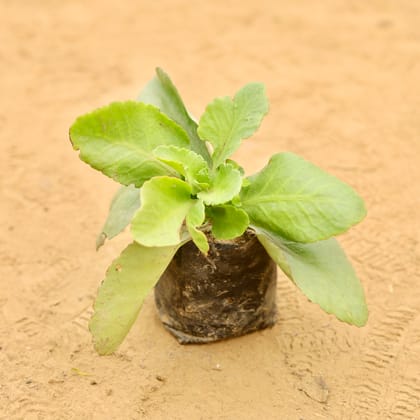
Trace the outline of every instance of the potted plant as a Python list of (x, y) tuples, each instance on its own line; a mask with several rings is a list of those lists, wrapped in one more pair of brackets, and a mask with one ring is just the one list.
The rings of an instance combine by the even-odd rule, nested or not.
[(275, 300), (276, 265), (296, 284), (309, 299), (342, 321), (363, 327), (368, 316), (363, 289), (350, 263), (334, 237), (362, 220), (366, 213), (363, 201), (351, 187), (302, 158), (292, 153), (278, 153), (271, 157), (267, 165), (256, 174), (246, 177), (241, 166), (229, 158), (245, 138), (249, 138), (259, 127), (268, 110), (268, 102), (263, 84), (251, 82), (238, 91), (235, 96), (218, 98), (209, 104), (197, 123), (189, 114), (168, 75), (158, 68), (155, 77), (148, 83), (137, 101), (116, 102), (78, 118), (70, 128), (70, 139), (82, 160), (122, 185), (111, 204), (109, 215), (97, 241), (97, 248), (130, 225), (133, 241), (110, 266), (98, 292), (90, 325), (96, 350), (101, 354), (111, 354), (123, 340), (137, 317), (145, 297), (155, 287), (155, 297), (161, 321), (182, 342), (206, 342), (239, 335), (273, 325), (276, 311)]

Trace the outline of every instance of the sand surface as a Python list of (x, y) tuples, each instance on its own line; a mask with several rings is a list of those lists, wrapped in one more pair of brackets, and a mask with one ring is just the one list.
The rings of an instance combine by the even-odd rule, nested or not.
[[(420, 15), (420, 2), (415, 0), (237, 1), (196, 1), (0, 0), (0, 419), (307, 419), (420, 419)], [(370, 323), (363, 329), (343, 325), (311, 303), (282, 275), (278, 287), (279, 320), (273, 329), (218, 344), (181, 347), (159, 324), (151, 298), (146, 303), (137, 323), (116, 355), (101, 358), (93, 351), (87, 327), (94, 295), (108, 265), (130, 239), (125, 234), (95, 253), (94, 240), (107, 213), (108, 203), (116, 189), (115, 183), (81, 163), (66, 137), (68, 128), (76, 116), (108, 102), (134, 98), (158, 64), (171, 74), (193, 113), (198, 116), (214, 96), (231, 94), (251, 79), (266, 82), (272, 109), (257, 136), (245, 143), (236, 157), (250, 174), (262, 167), (273, 152), (289, 150), (299, 154), (352, 184), (366, 200), (369, 211), (366, 221), (340, 238), (364, 284), (370, 309)]]

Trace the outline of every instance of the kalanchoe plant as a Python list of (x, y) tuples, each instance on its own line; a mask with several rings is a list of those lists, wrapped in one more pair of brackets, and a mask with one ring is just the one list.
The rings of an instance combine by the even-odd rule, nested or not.
[(111, 203), (109, 215), (97, 241), (97, 248), (124, 230), (130, 223), (133, 241), (111, 265), (99, 290), (90, 324), (96, 350), (101, 354), (112, 353), (123, 340), (138, 315), (144, 299), (160, 278), (180, 246), (192, 240), (202, 253), (207, 254), (209, 247), (206, 233), (211, 232), (216, 239), (229, 240), (240, 236), (248, 229), (252, 229), (270, 256), (307, 297), (340, 320), (358, 326), (364, 326), (368, 316), (363, 289), (350, 263), (334, 237), (346, 231), (364, 218), (366, 211), (362, 200), (351, 187), (302, 158), (290, 152), (275, 154), (261, 171), (247, 178), (241, 166), (229, 158), (239, 147), (242, 140), (250, 137), (259, 127), (269, 108), (264, 86), (258, 83), (247, 84), (232, 97), (217, 98), (209, 104), (197, 124), (187, 111), (173, 83), (161, 69), (157, 69), (157, 75), (145, 88), (137, 101), (116, 102), (78, 118), (69, 131), (74, 150), (80, 150), (80, 159), (123, 185)]

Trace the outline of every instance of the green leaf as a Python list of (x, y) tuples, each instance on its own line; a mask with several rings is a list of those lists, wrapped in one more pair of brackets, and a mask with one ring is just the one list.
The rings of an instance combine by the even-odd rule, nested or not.
[(186, 216), (194, 202), (191, 198), (191, 188), (187, 183), (176, 178), (166, 177), (156, 177), (146, 182), (141, 189), (141, 207), (137, 212), (134, 217), (131, 224), (131, 232), (135, 241), (145, 246), (153, 247), (156, 246), (170, 246), (179, 244), (182, 240), (181, 233), (181, 228)]
[(238, 195), (241, 189), (242, 181), (242, 177), (240, 172), (230, 164), (222, 164), (216, 171), (214, 178), (211, 183), (209, 190), (200, 192), (196, 195), (208, 205), (214, 205), (226, 203)]
[(137, 317), (146, 296), (155, 285), (173, 257), (178, 247), (168, 247), (148, 248), (133, 242), (122, 253), (112, 264), (108, 270), (105, 278), (100, 287), (94, 306), (94, 313), (89, 324), (89, 328), (93, 336), (95, 349), (101, 355), (109, 354), (115, 351), (124, 339)]
[(226, 162), (227, 165), (229, 165), (238, 170), (241, 174), (243, 176), (245, 175), (245, 171), (243, 167), (241, 166), (235, 161), (231, 159), (227, 159)]
[(203, 140), (209, 141), (214, 146), (214, 151), (212, 156), (214, 167), (218, 167), (222, 163), (239, 147), (241, 140), (250, 137), (259, 127), (263, 118), (268, 113), (268, 101), (265, 92), (265, 86), (259, 83), (251, 83), (246, 85), (237, 93), (233, 99), (227, 97), (217, 98), (208, 105), (199, 122), (198, 133), (199, 137)]
[(222, 240), (229, 240), (241, 236), (246, 230), (249, 224), (249, 219), (247, 214), (242, 210), (230, 205), (226, 205), (222, 206), (217, 206), (208, 208), (207, 211), (212, 224), (212, 231), (214, 238)]
[(75, 150), (80, 150), (80, 158), (94, 168), (124, 185), (133, 184), (139, 188), (144, 182), (152, 177), (166, 175), (177, 176), (176, 170), (157, 159), (151, 152), (160, 145), (172, 145), (188, 148), (189, 140), (184, 130), (153, 106), (131, 101), (126, 102), (117, 102), (94, 111), (78, 118), (70, 130), (70, 137)]
[(193, 241), (203, 254), (208, 254), (209, 246), (206, 235), (201, 231), (196, 228), (201, 226), (205, 219), (205, 208), (204, 203), (200, 200), (195, 200), (195, 202), (190, 209), (186, 217), (186, 222), (189, 234), (190, 234)]
[(166, 73), (161, 68), (156, 68), (156, 77), (148, 83), (141, 93), (138, 99), (141, 102), (150, 104), (159, 108), (163, 113), (176, 122), (186, 131), (191, 141), (191, 149), (203, 157), (207, 163), (211, 163), (211, 158), (205, 143), (201, 141), (197, 134), (197, 124), (190, 116), (176, 88)]
[(154, 150), (154, 155), (172, 167), (185, 177), (187, 181), (193, 188), (193, 193), (196, 193), (198, 190), (209, 187), (210, 179), (208, 166), (205, 160), (201, 156), (190, 150), (174, 146), (161, 146)]
[(302, 291), (311, 301), (317, 304), (328, 313), (334, 314), (340, 320), (361, 327), (367, 323), (368, 313), (363, 289), (351, 264), (337, 241), (333, 238), (315, 243), (305, 244), (287, 241), (257, 230), (257, 237), (270, 255), (285, 273)]
[(250, 185), (242, 189), (241, 196), (242, 207), (248, 214), (252, 224), (267, 231), (293, 241), (300, 242), (313, 242), (331, 237), (347, 230), (353, 225), (361, 221), (366, 213), (363, 201), (352, 188), (348, 185), (309, 162), (291, 153), (280, 153), (273, 156), (267, 166), (258, 173), (250, 178)]
[(128, 186), (121, 186), (117, 193), (115, 195), (111, 203), (108, 216), (100, 234), (98, 235), (96, 243), (96, 249), (98, 250), (104, 243), (106, 239), (111, 239), (123, 231), (130, 222), (135, 212), (140, 206), (140, 190), (132, 185)]

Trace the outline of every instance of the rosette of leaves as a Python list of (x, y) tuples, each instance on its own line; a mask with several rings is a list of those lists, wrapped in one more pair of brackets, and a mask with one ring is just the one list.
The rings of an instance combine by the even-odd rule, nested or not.
[(253, 230), (264, 247), (285, 274), (311, 300), (342, 321), (358, 326), (364, 326), (368, 316), (363, 289), (351, 265), (337, 241), (333, 237), (346, 231), (364, 218), (366, 211), (363, 201), (351, 187), (301, 157), (289, 152), (275, 154), (261, 171), (246, 178), (242, 167), (229, 158), (245, 139), (249, 138), (259, 127), (269, 108), (264, 86), (259, 83), (248, 83), (232, 97), (220, 97), (210, 103), (197, 123), (188, 113), (175, 86), (162, 69), (157, 69), (155, 78), (148, 83), (137, 101), (116, 102), (79, 117), (70, 129), (71, 142), (83, 161), (122, 185), (111, 204), (109, 215), (97, 240), (97, 247), (121, 232), (130, 224), (133, 241), (110, 266), (98, 292), (90, 325), (96, 350), (101, 354), (112, 353), (123, 340), (138, 315), (144, 299), (157, 282), (180, 246), (191, 240), (206, 255), (209, 249), (206, 233), (211, 232), (216, 239), (229, 240), (242, 235), (248, 227)]

